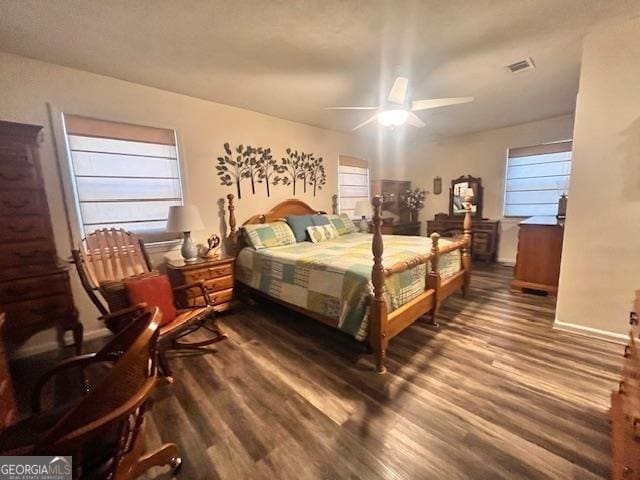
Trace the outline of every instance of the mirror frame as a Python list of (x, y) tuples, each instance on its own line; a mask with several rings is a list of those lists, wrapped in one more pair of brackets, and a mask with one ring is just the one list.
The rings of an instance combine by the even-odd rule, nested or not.
[(461, 216), (465, 214), (462, 212), (454, 213), (454, 193), (455, 185), (459, 183), (468, 183), (470, 188), (472, 188), (474, 192), (474, 196), (471, 204), (476, 207), (475, 212), (472, 212), (472, 217), (482, 219), (483, 201), (483, 191), (482, 182), (480, 177), (474, 177), (470, 175), (463, 175), (451, 181), (451, 185), (449, 195), (449, 216)]

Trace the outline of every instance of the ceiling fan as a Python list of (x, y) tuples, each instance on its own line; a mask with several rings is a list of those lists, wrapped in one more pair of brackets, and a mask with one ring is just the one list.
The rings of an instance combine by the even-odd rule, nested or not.
[(398, 77), (396, 78), (384, 105), (369, 107), (347, 107), (343, 106), (331, 107), (326, 107), (327, 110), (377, 110), (377, 113), (365, 121), (359, 124), (351, 130), (355, 131), (376, 120), (382, 125), (394, 127), (402, 125), (406, 123), (415, 127), (421, 128), (427, 125), (413, 112), (428, 109), (471, 102), (475, 99), (472, 97), (463, 97), (432, 99), (415, 100), (410, 102), (407, 101), (408, 78), (404, 77)]

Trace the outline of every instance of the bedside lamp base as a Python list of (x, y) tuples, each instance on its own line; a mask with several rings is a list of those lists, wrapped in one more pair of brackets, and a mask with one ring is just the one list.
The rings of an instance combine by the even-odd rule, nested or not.
[(366, 219), (367, 218), (363, 216), (359, 224), (360, 232), (363, 233), (367, 233), (369, 229), (369, 225)]
[(190, 235), (190, 232), (183, 232), (184, 237), (183, 244), (181, 249), (181, 253), (183, 257), (185, 263), (193, 263), (197, 261), (197, 248)]

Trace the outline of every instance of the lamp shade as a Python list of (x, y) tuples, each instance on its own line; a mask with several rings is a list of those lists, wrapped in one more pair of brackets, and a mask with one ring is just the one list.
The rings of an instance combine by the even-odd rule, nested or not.
[(194, 205), (184, 205), (180, 206), (170, 206), (166, 230), (169, 232), (188, 232), (205, 229), (197, 207)]
[(371, 216), (372, 212), (371, 203), (367, 200), (361, 200), (357, 201), (355, 205), (354, 216), (359, 217), (364, 217)]
[(467, 188), (465, 193), (465, 197), (474, 197), (474, 190), (471, 188)]

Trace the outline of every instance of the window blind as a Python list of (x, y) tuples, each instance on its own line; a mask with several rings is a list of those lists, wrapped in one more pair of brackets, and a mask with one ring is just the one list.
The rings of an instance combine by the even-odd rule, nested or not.
[(177, 234), (165, 232), (169, 206), (183, 204), (179, 166), (174, 131), (170, 130), (99, 120), (65, 114), (64, 119), (71, 161), (74, 188), (83, 236), (101, 228), (123, 228), (139, 235), (146, 241), (162, 241), (177, 238)]
[(370, 200), (369, 177), (368, 161), (357, 158), (348, 156), (339, 156), (339, 183), (338, 187), (339, 199), (339, 211), (342, 213), (347, 213), (350, 217), (354, 216), (355, 205), (359, 200)]
[(508, 154), (505, 186), (504, 217), (519, 217), (541, 215), (556, 215), (559, 197), (568, 190), (571, 169), (572, 149), (572, 141), (567, 141), (535, 146), (510, 149)]

